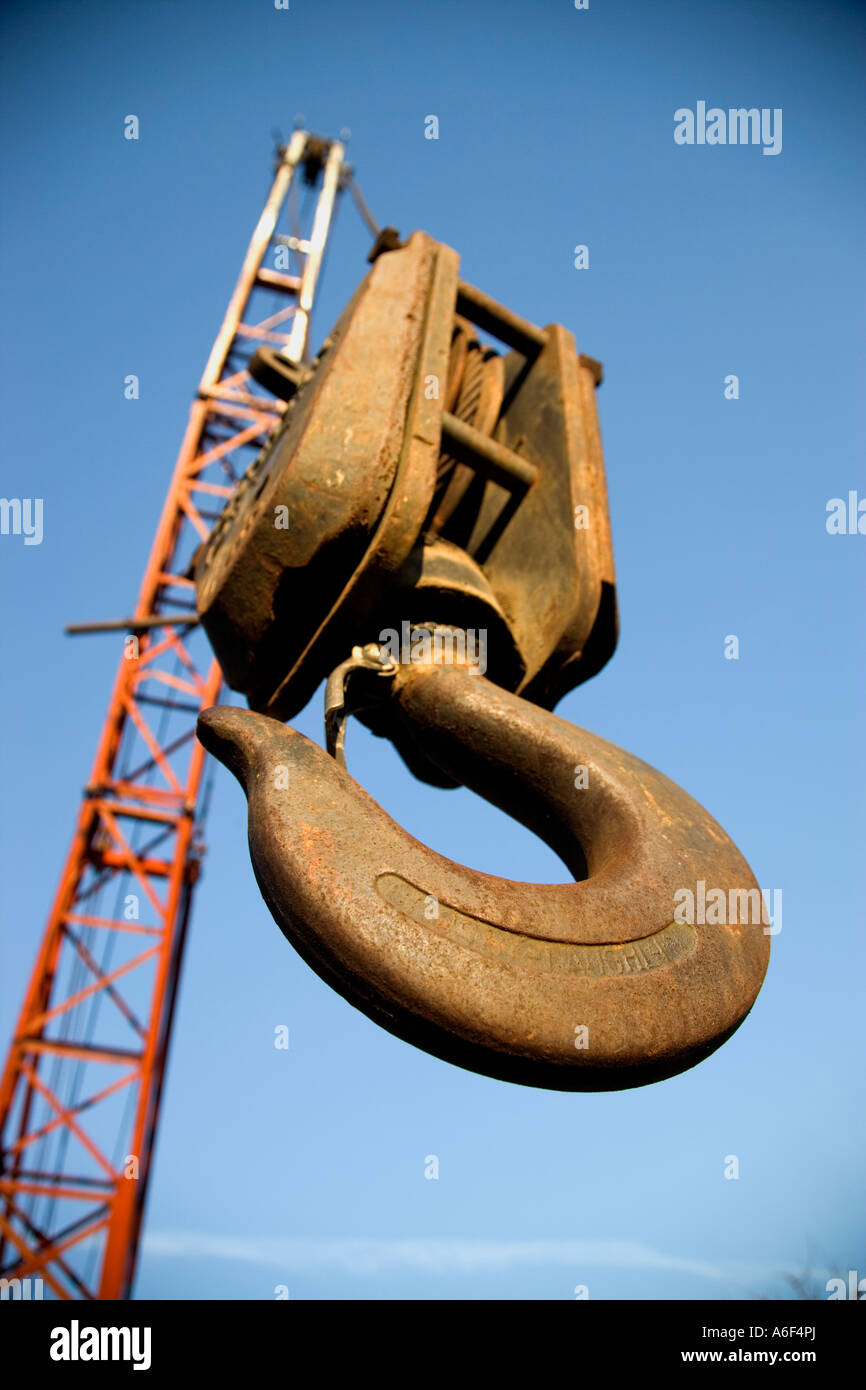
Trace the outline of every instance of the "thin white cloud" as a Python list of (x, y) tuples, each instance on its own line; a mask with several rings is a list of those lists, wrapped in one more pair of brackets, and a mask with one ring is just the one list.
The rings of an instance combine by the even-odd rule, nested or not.
[(722, 1268), (699, 1260), (669, 1255), (642, 1244), (618, 1241), (545, 1239), (538, 1240), (404, 1239), (343, 1238), (290, 1239), (227, 1237), (184, 1231), (152, 1231), (145, 1236), (144, 1247), (148, 1255), (160, 1258), (207, 1258), (255, 1264), (285, 1271), (335, 1270), (354, 1275), (374, 1275), (391, 1270), (430, 1274), (495, 1272), (522, 1266), (567, 1266), (579, 1273), (593, 1267), (673, 1271), (717, 1282), (734, 1283), (767, 1276), (768, 1270)]

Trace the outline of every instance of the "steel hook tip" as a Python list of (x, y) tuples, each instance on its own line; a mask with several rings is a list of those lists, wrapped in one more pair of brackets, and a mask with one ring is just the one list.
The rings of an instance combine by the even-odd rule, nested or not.
[[(519, 820), (554, 848), (574, 876), (574, 882), (536, 885), (474, 872), (412, 839), (321, 747), (276, 720), (235, 707), (215, 707), (199, 717), (202, 744), (233, 771), (248, 795), (250, 855), (262, 894), (285, 935), (311, 967), (348, 1000), (389, 1031), (441, 1058), (495, 1078), (559, 1090), (616, 1090), (667, 1078), (701, 1061), (737, 1029), (757, 996), (767, 968), (770, 945), (758, 885), (736, 846), (703, 808), (665, 776), (623, 750), (457, 666), (402, 665), (389, 690), (397, 715), (444, 771)], [(700, 921), (682, 905), (702, 887), (727, 906)]]

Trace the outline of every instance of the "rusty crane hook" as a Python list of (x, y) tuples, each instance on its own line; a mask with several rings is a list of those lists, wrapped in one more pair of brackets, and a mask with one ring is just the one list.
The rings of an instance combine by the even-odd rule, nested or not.
[(438, 767), (539, 834), (562, 858), (576, 881), (547, 885), (514, 882), (471, 870), (413, 840), (321, 747), (271, 717), (231, 707), (215, 707), (199, 717), (199, 735), (206, 748), (230, 768), (247, 791), (252, 862), (263, 896), (286, 937), (319, 975), (382, 1027), (437, 1056), (495, 1078), (560, 1090), (616, 1090), (666, 1078), (697, 1063), (729, 1037), (750, 1010), (766, 972), (770, 943), (763, 912), (725, 914), (726, 924), (691, 921), (677, 906), (702, 883), (738, 905), (761, 901), (755, 878), (733, 842), (703, 808), (661, 773), (610, 743), (493, 684), (464, 665), (415, 661), (398, 667), (388, 684), (391, 709)]

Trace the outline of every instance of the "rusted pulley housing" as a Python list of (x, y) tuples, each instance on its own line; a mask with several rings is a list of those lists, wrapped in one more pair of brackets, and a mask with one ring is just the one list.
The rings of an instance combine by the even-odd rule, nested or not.
[[(379, 256), (308, 371), (275, 360), (258, 363), (260, 378), (279, 391), (282, 371), (288, 403), (282, 426), (247, 474), (197, 565), (197, 596), (200, 616), (231, 686), (245, 694), (252, 708), (283, 719), (294, 716), (354, 643), (431, 620), (485, 633), (487, 675), (497, 683), (550, 709), (566, 691), (600, 669), (617, 641), (614, 573), (600, 436), (594, 397), (601, 367), (577, 352), (572, 334), (556, 323), (540, 330), (459, 280), (457, 253), (418, 231), (402, 246)], [(380, 713), (376, 728), (391, 735), (419, 774), (443, 780), (408, 748), (405, 737)], [(480, 339), (477, 329), (496, 335), (506, 350), (495, 350)]]

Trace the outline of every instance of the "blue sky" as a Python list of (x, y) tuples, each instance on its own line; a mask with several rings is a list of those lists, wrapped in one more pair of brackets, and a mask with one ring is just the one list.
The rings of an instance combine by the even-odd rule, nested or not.
[[(622, 618), (619, 652), (597, 679), (567, 697), (558, 713), (621, 744), (679, 781), (730, 831), (765, 888), (783, 890), (784, 914), (767, 981), (750, 1018), (726, 1046), (693, 1072), (637, 1092), (579, 1096), (525, 1090), (462, 1072), (392, 1039), (325, 987), (289, 949), (258, 896), (247, 854), (243, 795), (218, 768), (206, 860), (186, 959), (137, 1284), (138, 1296), (270, 1298), (281, 1284), (296, 1298), (571, 1298), (580, 1283), (596, 1298), (716, 1298), (784, 1291), (782, 1272), (866, 1270), (863, 1164), (863, 536), (827, 534), (826, 502), (866, 486), (863, 458), (863, 12), (843, 4), (592, 3), (584, 13), (562, 0), (419, 4), (293, 2), (285, 13), (260, 0), (64, 6), (37, 3), (5, 6), (1, 107), (5, 136), (2, 296), (3, 495), (44, 498), (43, 544), (0, 536), (3, 594), (2, 871), (5, 907), (0, 1033), (9, 1036), (69, 837), (119, 653), (113, 638), (64, 639), (63, 623), (129, 611), (195, 387), (269, 182), (273, 129), (288, 135), (296, 115), (326, 135), (351, 127), (350, 152), (374, 215), (406, 232), (420, 226), (460, 251), (464, 276), (538, 323), (562, 321), (607, 369), (599, 396)], [(351, 727), (349, 768), (390, 813), (438, 850), (486, 871), (538, 881), (561, 878), (559, 861), (527, 833), (467, 792), (438, 792), (413, 782), (391, 749)], [(673, 112), (697, 104), (783, 109), (783, 148), (676, 146)], [(367, 235), (347, 201), (330, 251), (315, 333), (321, 338), (364, 269)], [(320, 697), (297, 724), (320, 739)], [(140, 115), (141, 140), (121, 138), (126, 114)], [(126, 373), (141, 376), (141, 400), (123, 399)], [(273, 1050), (275, 1025), (290, 1027), (289, 1053)], [(726, 635), (740, 636), (740, 660), (724, 660)], [(427, 114), (439, 115), (440, 140), (423, 139)], [(572, 267), (577, 243), (590, 247), (589, 270)], [(439, 1181), (424, 1180), (426, 1155), (439, 1156)], [(740, 1158), (740, 1180), (723, 1178), (728, 1154)], [(740, 377), (739, 400), (723, 396), (728, 373)]]

